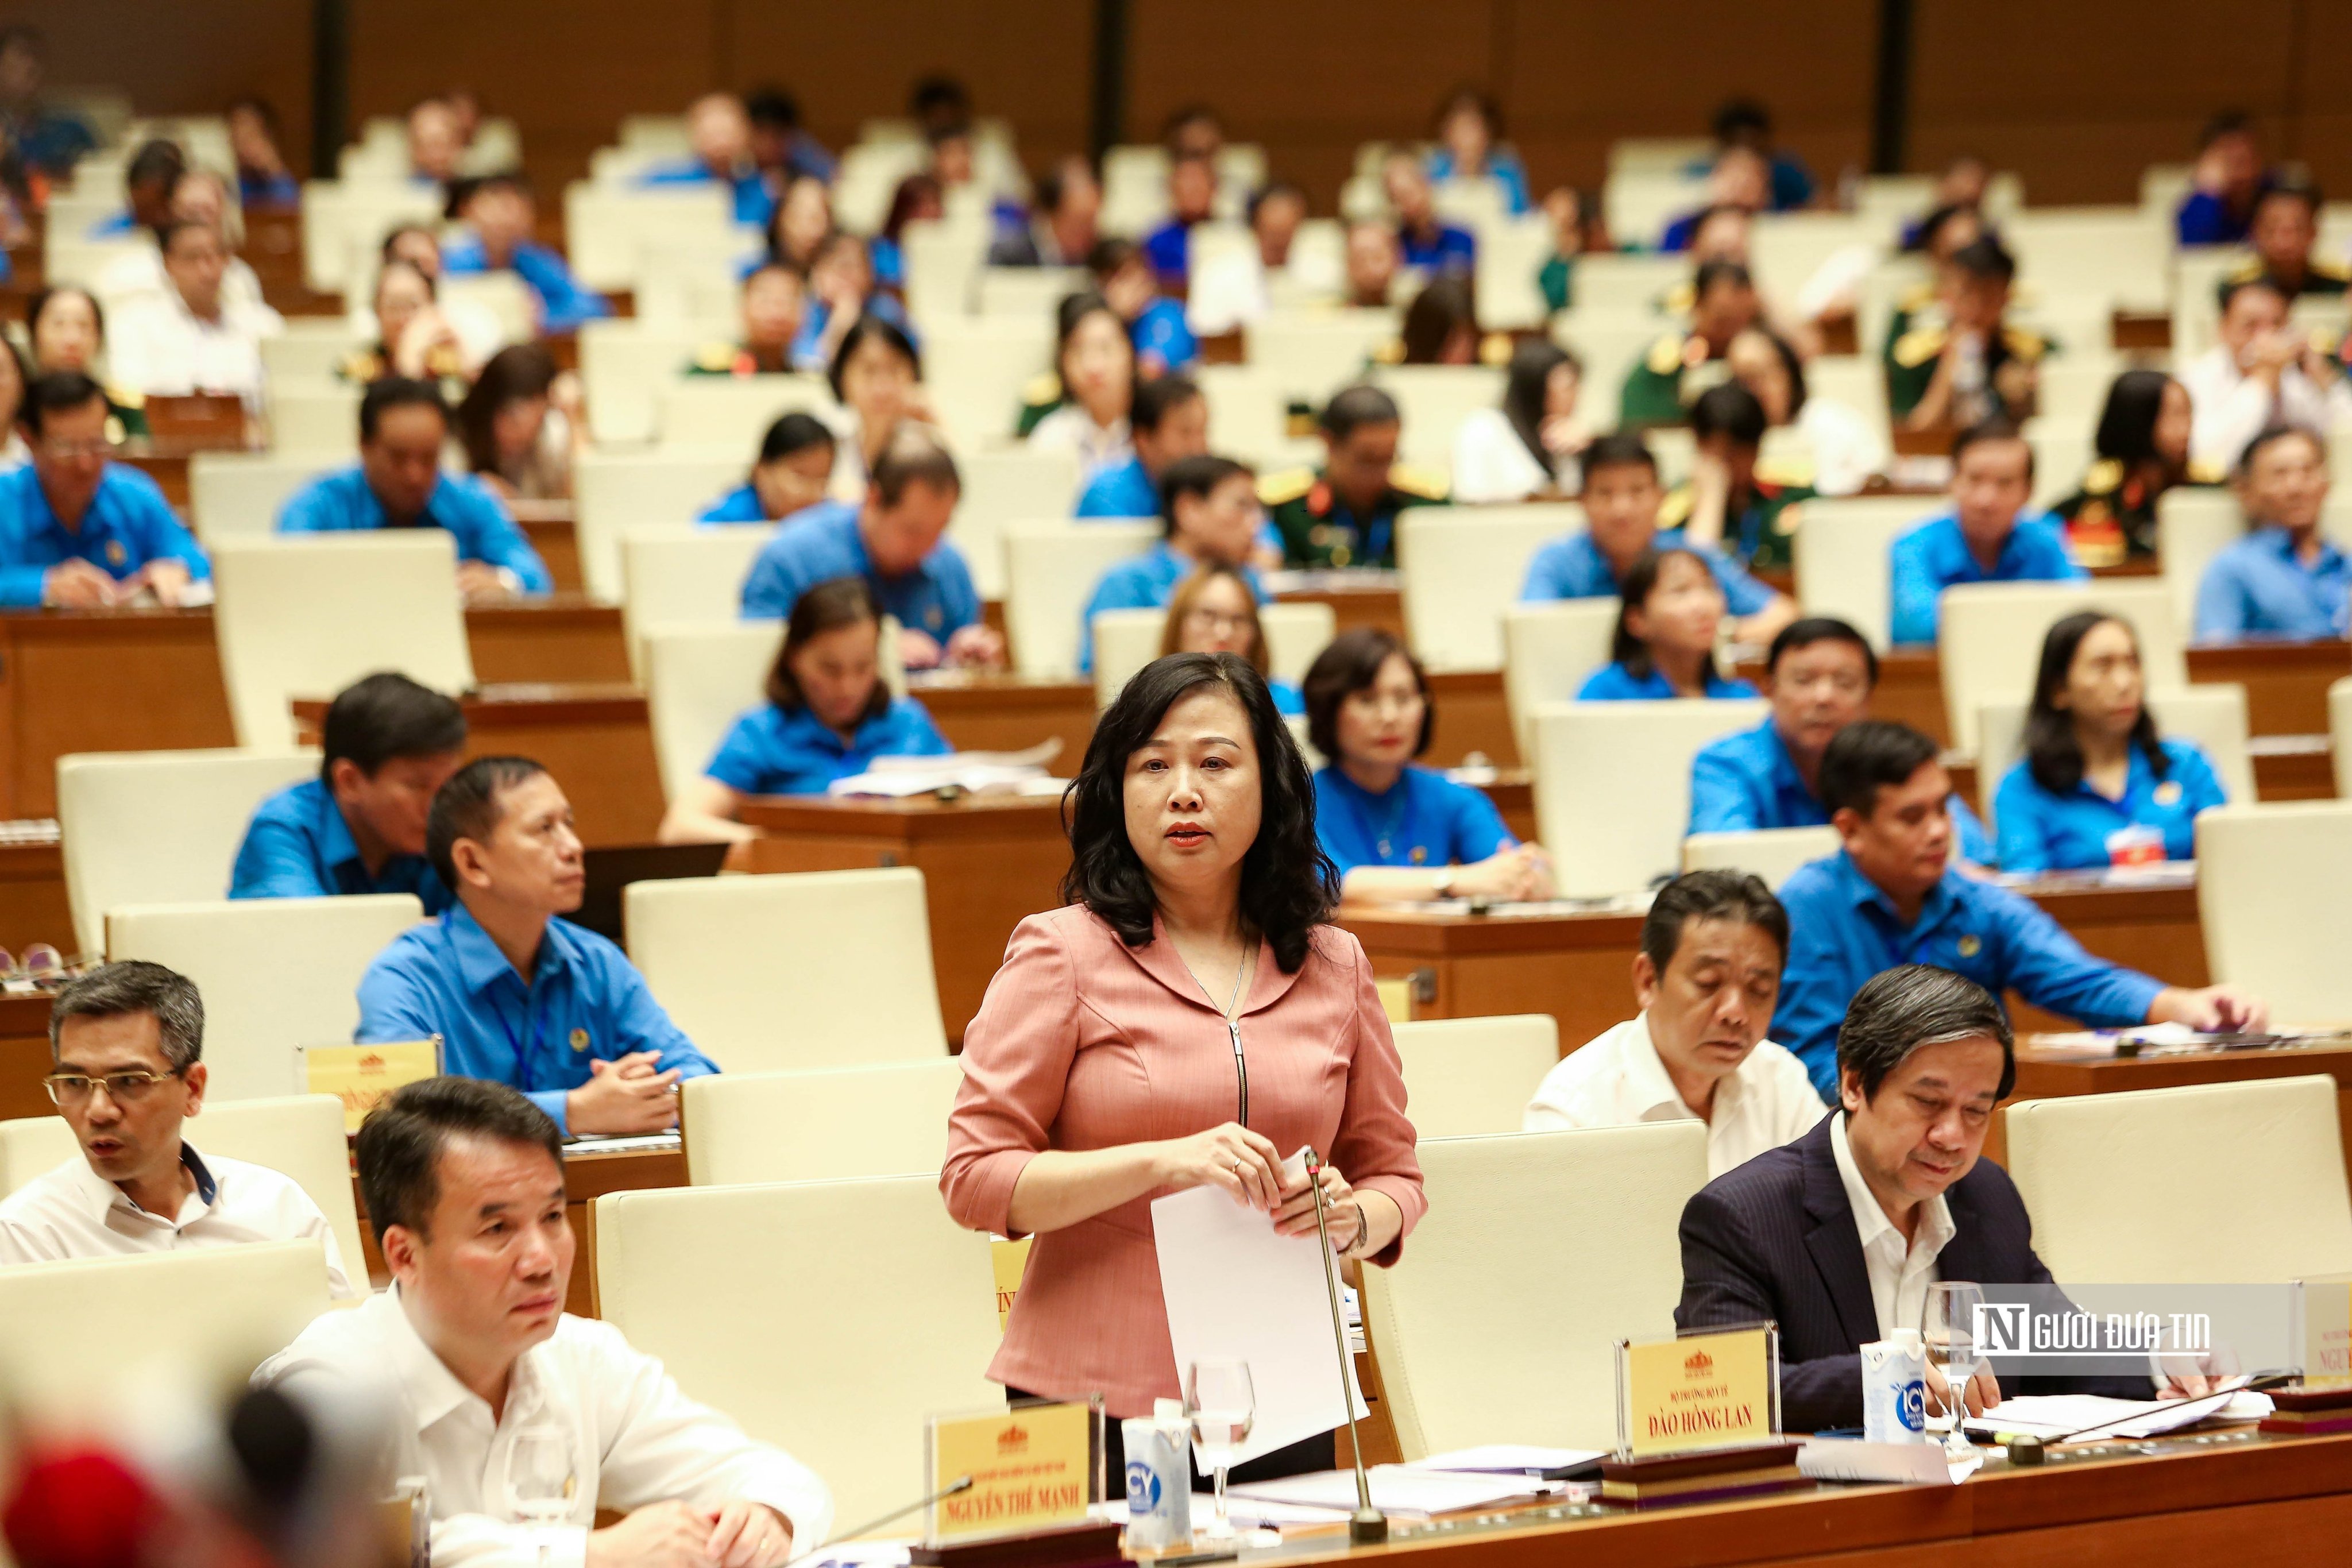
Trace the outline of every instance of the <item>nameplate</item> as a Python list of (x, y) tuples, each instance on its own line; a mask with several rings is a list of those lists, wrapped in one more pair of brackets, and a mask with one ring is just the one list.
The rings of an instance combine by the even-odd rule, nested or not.
[(2352, 1275), (2318, 1276), (2295, 1282), (2295, 1312), (2303, 1386), (2308, 1389), (2352, 1388)]
[(1004, 1332), (1024, 1277), (1034, 1237), (1024, 1237), (1018, 1240), (992, 1239), (992, 1258), (994, 1278), (996, 1308), (1000, 1321), (1000, 1333)]
[(1007, 1412), (932, 1419), (928, 1425), (926, 1491), (936, 1493), (969, 1475), (972, 1484), (930, 1503), (924, 1542), (932, 1547), (1084, 1524), (1093, 1500), (1097, 1407), (1090, 1403), (1041, 1404)]
[(1638, 1458), (1768, 1442), (1779, 1432), (1775, 1394), (1777, 1330), (1767, 1325), (1652, 1341), (1619, 1341), (1617, 1357), (1621, 1455)]
[(300, 1049), (306, 1092), (336, 1096), (344, 1106), (347, 1133), (356, 1134), (367, 1113), (394, 1091), (410, 1083), (440, 1075), (441, 1037), (436, 1036), (421, 1040), (370, 1044), (306, 1047)]

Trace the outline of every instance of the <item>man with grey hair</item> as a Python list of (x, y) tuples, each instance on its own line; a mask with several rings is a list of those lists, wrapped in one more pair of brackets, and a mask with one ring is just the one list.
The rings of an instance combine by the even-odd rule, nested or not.
[(0, 1265), (109, 1257), (313, 1237), (323, 1243), (331, 1294), (354, 1296), (329, 1223), (299, 1184), (275, 1170), (217, 1156), (203, 1157), (183, 1136), (183, 1122), (201, 1112), (207, 1073), (201, 1058), (205, 1010), (194, 983), (159, 963), (126, 960), (104, 965), (68, 984), (53, 1003), (50, 1026), (53, 1068), (44, 1085), (79, 1144), (79, 1154), (21, 1187), (0, 1205)]
[[(1879, 973), (1856, 994), (1838, 1034), (1838, 1109), (1798, 1142), (1769, 1152), (1709, 1184), (1688, 1202), (1679, 1226), (1685, 1280), (1675, 1321), (1684, 1331), (1775, 1321), (1779, 1326), (1782, 1416), (1790, 1432), (1860, 1426), (1864, 1413), (1860, 1346), (1920, 1325), (1928, 1285), (1941, 1279), (1990, 1285), (2053, 1285), (2032, 1245), (2031, 1217), (2005, 1171), (1979, 1158), (1994, 1108), (2014, 1087), (2013, 1035), (1998, 1001), (1979, 985), (1948, 970), (1910, 964)], [(2149, 1377), (2026, 1378), (2018, 1393), (2088, 1393), (2144, 1399), (2156, 1392)], [(1987, 1371), (1964, 1391), (1970, 1415), (2000, 1401), (2002, 1390)], [(1931, 1368), (1927, 1400), (1939, 1413), (1944, 1389)]]

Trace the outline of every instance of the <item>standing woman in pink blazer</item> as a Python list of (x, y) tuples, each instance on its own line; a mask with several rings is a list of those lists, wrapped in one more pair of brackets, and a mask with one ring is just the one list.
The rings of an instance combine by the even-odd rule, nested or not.
[[(1068, 905), (1022, 921), (967, 1035), (940, 1187), (952, 1217), (967, 1227), (1037, 1239), (991, 1377), (1016, 1395), (1107, 1396), (1113, 1476), (1122, 1473), (1116, 1418), (1150, 1414), (1154, 1399), (1181, 1393), (1160, 1285), (1150, 1205), (1155, 1197), (1209, 1184), (1271, 1215), (1279, 1231), (1313, 1246), (1316, 1206), (1305, 1184), (1286, 1189), (1279, 1165), (1304, 1144), (1326, 1155), (1323, 1184), (1332, 1241), (1349, 1256), (1390, 1265), (1425, 1205), (1399, 1058), (1357, 939), (1329, 923), (1339, 881), (1315, 835), (1313, 782), (1257, 670), (1232, 654), (1172, 654), (1139, 672), (1099, 721), (1070, 795), (1073, 862), (1061, 889)], [(1237, 1468), (1244, 1479), (1331, 1467), (1329, 1435)]]

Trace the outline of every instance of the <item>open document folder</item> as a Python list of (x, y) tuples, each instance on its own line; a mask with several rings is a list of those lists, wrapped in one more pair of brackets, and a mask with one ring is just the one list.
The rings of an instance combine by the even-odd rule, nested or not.
[(1019, 752), (961, 752), (943, 755), (877, 757), (866, 772), (835, 780), (826, 790), (830, 795), (909, 798), (953, 786), (971, 794), (1059, 794), (1066, 782), (1047, 777), (1047, 767), (1064, 749), (1057, 736)]
[(2140, 1439), (2180, 1430), (2207, 1419), (2239, 1422), (2258, 1421), (2272, 1413), (2272, 1401), (2264, 1394), (2245, 1391), (2241, 1378), (2219, 1393), (2195, 1398), (2162, 1401), (2074, 1394), (2011, 1397), (1965, 1423), (1970, 1435), (2014, 1434), (2033, 1436), (2048, 1442), (2103, 1439)]

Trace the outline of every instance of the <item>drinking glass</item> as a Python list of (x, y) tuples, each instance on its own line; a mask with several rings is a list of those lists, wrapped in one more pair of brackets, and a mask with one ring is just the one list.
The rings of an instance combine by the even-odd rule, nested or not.
[[(525, 1427), (516, 1435), (507, 1470), (507, 1498), (514, 1516), (527, 1524), (542, 1527), (561, 1525), (570, 1518), (576, 1482), (570, 1435), (552, 1426)], [(542, 1539), (538, 1555), (543, 1565), (550, 1556), (548, 1543)]]
[(1967, 1384), (1982, 1363), (1974, 1331), (1978, 1311), (1985, 1298), (1980, 1285), (1969, 1282), (1941, 1282), (1929, 1285), (1924, 1302), (1922, 1330), (1928, 1365), (1941, 1373), (1945, 1386), (1945, 1444), (1948, 1454), (1963, 1457), (1970, 1447), (1965, 1431)]
[(1255, 1394), (1247, 1363), (1232, 1359), (1205, 1359), (1191, 1363), (1184, 1383), (1185, 1412), (1193, 1437), (1214, 1478), (1215, 1510), (1208, 1533), (1213, 1537), (1230, 1538), (1234, 1532), (1229, 1515), (1226, 1490), (1228, 1470), (1254, 1426)]

